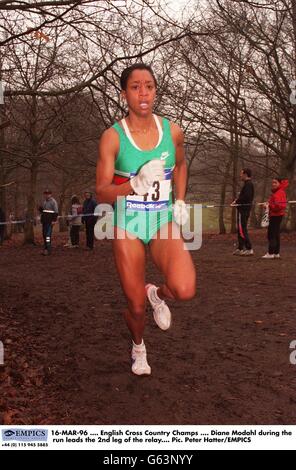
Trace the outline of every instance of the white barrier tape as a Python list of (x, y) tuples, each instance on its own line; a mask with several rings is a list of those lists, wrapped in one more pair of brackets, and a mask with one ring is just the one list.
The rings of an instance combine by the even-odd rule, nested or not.
[[(220, 204), (209, 205), (207, 204), (205, 205), (201, 203), (186, 203), (187, 206), (192, 206), (195, 204), (200, 204), (202, 209), (209, 208), (217, 208), (224, 207), (233, 208), (240, 207), (257, 206), (261, 206), (265, 204), (266, 203), (245, 204), (229, 205), (231, 204), (218, 205)], [(68, 219), (69, 221), (73, 218), (80, 217), (88, 217), (93, 216), (98, 217), (98, 213), (88, 213), (86, 214), (79, 214), (74, 216), (70, 215), (66, 215), (58, 216), (57, 219)], [(40, 217), (36, 217), (32, 219), (22, 220), (15, 220), (4, 222), (0, 222), (0, 225), (5, 225), (25, 223), (27, 221), (31, 221), (32, 223), (35, 221), (40, 221)], [(291, 201), (281, 202), (276, 203), (278, 204), (296, 204), (296, 200), (289, 200)], [(45, 211), (43, 212), (47, 212), (49, 211)]]
[[(22, 220), (11, 220), (4, 222), (0, 222), (0, 225), (20, 224), (22, 223), (23, 224), (27, 222), (35, 223), (34, 222), (34, 221), (39, 222), (41, 217), (39, 215), (38, 217), (30, 218)], [(97, 218), (97, 214), (93, 213), (89, 213), (85, 214), (79, 214), (74, 216), (70, 215), (66, 215), (58, 216), (57, 219), (68, 219), (69, 221), (74, 218), (79, 217), (85, 217), (96, 216)], [(52, 213), (55, 213), (51, 211), (42, 211), (47, 213), (49, 212)]]
[(2, 222), (0, 222), (0, 225), (6, 225), (15, 224), (24, 223), (27, 221), (23, 220), (15, 220), (17, 221)]
[[(226, 207), (230, 208), (258, 206), (262, 206), (266, 204), (265, 202), (261, 202), (263, 203), (241, 204), (219, 204), (211, 205), (205, 204), (205, 205), (201, 203), (195, 203), (197, 204), (201, 204), (202, 208), (215, 208)], [(296, 201), (290, 200), (292, 201), (285, 201), (275, 203), (278, 205), (283, 204), (296, 204)], [(187, 203), (185, 204), (190, 206), (194, 204), (194, 203)]]

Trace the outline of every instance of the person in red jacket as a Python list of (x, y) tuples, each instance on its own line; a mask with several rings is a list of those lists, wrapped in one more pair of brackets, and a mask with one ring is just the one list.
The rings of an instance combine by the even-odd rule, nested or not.
[(288, 186), (288, 180), (279, 178), (274, 178), (272, 181), (272, 192), (268, 202), (265, 206), (269, 208), (269, 221), (268, 232), (267, 234), (269, 243), (268, 252), (262, 258), (269, 259), (280, 258), (280, 228), (281, 222), (285, 213), (286, 208), (287, 204), (287, 199), (285, 190)]

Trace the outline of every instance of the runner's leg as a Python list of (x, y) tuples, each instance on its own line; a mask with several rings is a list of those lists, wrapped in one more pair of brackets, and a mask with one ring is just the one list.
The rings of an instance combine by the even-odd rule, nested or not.
[(180, 231), (179, 230), (174, 223), (169, 223), (168, 238), (166, 239), (157, 238), (152, 240), (150, 244), (150, 250), (152, 258), (155, 264), (165, 277), (165, 283), (158, 288), (157, 294), (160, 299), (171, 298), (169, 299), (187, 300), (191, 299), (195, 296), (196, 290), (196, 271), (189, 251), (185, 249), (184, 243), (181, 238), (174, 239), (172, 236), (174, 230)]
[[(116, 265), (123, 291), (127, 300), (128, 306), (124, 313), (125, 320), (130, 331), (135, 344), (141, 344), (145, 325), (145, 306), (146, 302), (145, 281), (145, 248), (142, 242), (136, 238), (132, 239), (127, 237), (123, 239), (119, 239), (116, 237), (113, 241), (113, 251)], [(119, 232), (124, 233), (121, 229), (117, 228), (116, 234)]]

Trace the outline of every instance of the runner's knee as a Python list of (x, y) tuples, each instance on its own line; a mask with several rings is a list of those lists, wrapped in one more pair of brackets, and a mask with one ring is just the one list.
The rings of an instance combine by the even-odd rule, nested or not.
[(145, 310), (146, 308), (145, 301), (129, 301), (128, 304), (129, 311), (131, 312), (134, 317), (140, 317), (144, 315), (145, 315)]
[(181, 283), (171, 288), (170, 289), (174, 296), (176, 300), (190, 300), (195, 297), (196, 293), (196, 287), (195, 283)]

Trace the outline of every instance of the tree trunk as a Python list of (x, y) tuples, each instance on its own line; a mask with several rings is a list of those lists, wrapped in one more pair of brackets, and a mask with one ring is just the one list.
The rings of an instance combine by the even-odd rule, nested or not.
[[(237, 115), (236, 117), (237, 112), (235, 109), (231, 118), (230, 130), (231, 128), (231, 150), (233, 166), (232, 182), (233, 194), (233, 200), (237, 198), (237, 184), (238, 170), (239, 148), (239, 140), (237, 124)], [(233, 208), (231, 218), (231, 233), (236, 233), (237, 230), (236, 225), (236, 208)]]
[[(269, 174), (269, 151), (268, 147), (266, 151), (265, 166), (265, 172), (262, 190), (261, 195), (260, 202), (265, 202), (267, 199), (267, 190), (269, 182), (268, 180)], [(265, 210), (263, 206), (259, 206), (258, 215), (258, 223), (257, 225), (258, 229), (261, 225), (261, 222), (264, 210)]]
[[(5, 176), (4, 174), (1, 156), (0, 154), (0, 207), (3, 211), (5, 215), (6, 220), (7, 219), (6, 208), (6, 190), (5, 186), (1, 186), (5, 184)], [(7, 227), (5, 224), (4, 233), (4, 238), (6, 238), (7, 234)], [(0, 136), (0, 145), (1, 147), (1, 142), (2, 140)], [(0, 133), (2, 133), (1, 130)]]
[(221, 188), (220, 197), (219, 218), (219, 232), (220, 234), (224, 234), (226, 233), (226, 229), (224, 221), (224, 209), (226, 194), (227, 183), (228, 181), (230, 168), (231, 166), (232, 158), (231, 155), (227, 163), (225, 172)]
[(222, 184), (220, 198), (219, 217), (219, 234), (224, 234), (226, 233), (226, 229), (224, 221), (224, 206), (225, 202), (226, 186), (226, 181), (224, 180)]
[(34, 237), (34, 221), (36, 201), (36, 190), (38, 171), (38, 162), (33, 160), (32, 162), (30, 174), (30, 181), (29, 192), (27, 198), (27, 209), (26, 220), (24, 228), (24, 243), (28, 243), (35, 244)]
[[(59, 215), (64, 216), (65, 214), (64, 208), (65, 202), (65, 195), (66, 194), (62, 193), (59, 199)], [(59, 231), (61, 232), (65, 232), (68, 230), (66, 218), (64, 217), (63, 217), (59, 219)]]
[[(5, 179), (4, 160), (4, 154), (0, 151), (0, 206), (4, 213), (6, 218), (7, 218), (6, 209), (6, 190), (5, 186), (2, 186), (6, 183)], [(3, 127), (1, 130), (0, 128), (0, 149), (6, 147), (5, 146), (5, 135), (4, 133), (5, 131)], [(1, 122), (6, 119), (5, 118), (4, 105), (0, 103), (0, 122)], [(7, 234), (6, 224), (5, 226), (4, 233), (4, 238), (6, 238)], [(1, 79), (1, 69), (0, 71), (0, 81)]]
[[(18, 173), (16, 169), (16, 181), (14, 197), (14, 212), (16, 220), (20, 220), (23, 219), (23, 214), (21, 214), (19, 205), (20, 206), (19, 202), (20, 196), (18, 179), (17, 174)], [(14, 224), (13, 229), (13, 233), (21, 233), (23, 228), (23, 224), (17, 223), (19, 224)]]

